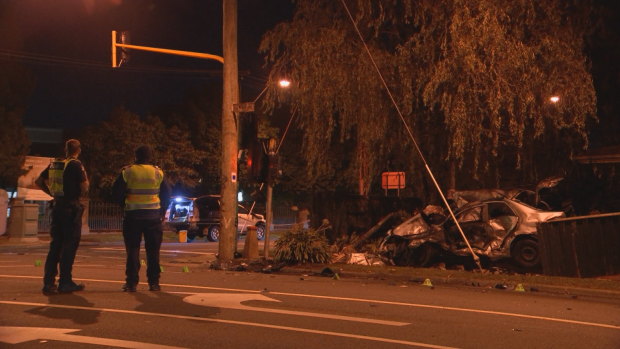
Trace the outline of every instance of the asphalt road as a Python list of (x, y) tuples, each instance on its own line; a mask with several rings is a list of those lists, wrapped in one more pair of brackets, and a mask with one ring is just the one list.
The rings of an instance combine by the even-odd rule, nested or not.
[[(44, 261), (47, 248), (44, 244), (0, 247), (0, 348), (261, 348), (402, 348), (620, 348), (620, 299), (596, 300), (529, 293), (437, 285), (430, 287), (412, 283), (342, 278), (338, 279), (308, 275), (285, 275), (211, 270), (209, 266), (217, 249), (217, 244), (202, 242), (189, 244), (165, 243), (162, 249), (162, 292), (149, 292), (146, 284), (140, 284), (136, 293), (120, 292), (124, 277), (124, 249), (121, 243), (82, 243), (76, 259), (73, 278), (86, 284), (86, 290), (73, 294), (44, 296), (41, 292), (43, 268), (36, 261)], [(140, 277), (145, 281), (144, 267)]]

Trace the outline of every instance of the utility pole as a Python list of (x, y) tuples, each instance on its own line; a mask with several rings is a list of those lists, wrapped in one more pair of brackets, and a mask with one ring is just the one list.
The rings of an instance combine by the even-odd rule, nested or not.
[(223, 76), (222, 130), (221, 182), (221, 215), (219, 249), (219, 258), (220, 266), (225, 268), (232, 262), (234, 255), (235, 242), (237, 231), (237, 192), (238, 185), (237, 181), (238, 125), (237, 115), (233, 112), (233, 106), (239, 103), (238, 65), (237, 44), (237, 0), (223, 0), (223, 55), (224, 59)]

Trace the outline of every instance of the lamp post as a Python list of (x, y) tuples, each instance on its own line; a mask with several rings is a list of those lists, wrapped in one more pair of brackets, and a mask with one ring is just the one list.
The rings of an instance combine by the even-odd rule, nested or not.
[(272, 208), (273, 188), (276, 174), (274, 169), (276, 168), (275, 160), (276, 162), (277, 141), (275, 138), (271, 138), (268, 142), (267, 150), (268, 162), (267, 184), (266, 203), (266, 222), (264, 242), (264, 249), (263, 256), (266, 261), (269, 257), (269, 243), (271, 227), (273, 219)]
[[(276, 174), (276, 157), (279, 147), (276, 138), (270, 138), (266, 147), (268, 159), (267, 190), (266, 197), (266, 223), (264, 241), (264, 257), (266, 260), (269, 256), (269, 241), (272, 222), (272, 205), (273, 187)], [(267, 84), (254, 100), (255, 101), (250, 102), (235, 104), (234, 109), (235, 113), (252, 112), (255, 110), (255, 103), (262, 97), (269, 87), (271, 85)], [(281, 88), (288, 88), (292, 83), (287, 79), (280, 79), (277, 84)]]

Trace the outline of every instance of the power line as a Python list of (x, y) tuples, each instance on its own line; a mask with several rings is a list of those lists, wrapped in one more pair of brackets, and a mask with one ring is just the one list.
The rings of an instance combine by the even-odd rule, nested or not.
[[(0, 59), (7, 60), (16, 60), (25, 63), (45, 66), (79, 68), (103, 71), (109, 71), (113, 68), (106, 63), (95, 61), (56, 56), (0, 49)], [(222, 70), (190, 69), (166, 68), (151, 66), (133, 66), (131, 67), (123, 67), (122, 69), (116, 68), (119, 72), (152, 74), (189, 75), (194, 78), (204, 78), (205, 76), (216, 78), (221, 78)]]

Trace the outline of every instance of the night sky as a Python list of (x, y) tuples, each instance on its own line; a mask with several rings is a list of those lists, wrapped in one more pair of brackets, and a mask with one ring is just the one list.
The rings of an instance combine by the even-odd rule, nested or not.
[[(188, 90), (221, 83), (222, 66), (220, 62), (145, 52), (132, 51), (129, 64), (117, 69), (111, 69), (111, 30), (130, 30), (131, 44), (222, 55), (222, 0), (55, 0), (51, 1), (33, 0), (0, 0), (0, 60), (16, 60), (33, 71), (36, 85), (23, 120), (27, 127), (65, 128), (76, 129), (105, 119), (115, 107), (122, 105), (133, 112), (143, 115), (162, 106), (180, 103)], [(293, 6), (290, 0), (238, 0), (238, 45), (242, 100), (252, 100), (264, 86), (267, 73), (262, 68), (264, 59), (256, 52), (263, 32), (291, 16)]]
[[(221, 84), (222, 66), (219, 62), (145, 52), (132, 52), (130, 63), (118, 69), (111, 69), (111, 30), (130, 30), (132, 44), (208, 53), (222, 55), (222, 0), (0, 0), (0, 61), (14, 60), (26, 66), (34, 72), (36, 85), (23, 121), (29, 127), (69, 128), (76, 129), (106, 119), (112, 110), (121, 105), (133, 112), (143, 115), (163, 107), (180, 103), (187, 92), (208, 85)], [(604, 4), (605, 25), (598, 30), (588, 47), (597, 94), (600, 123), (591, 128), (592, 146), (617, 143), (620, 130), (620, 99), (618, 93), (620, 86), (620, 1), (594, 0), (598, 4)], [(290, 0), (238, 0), (239, 14), (238, 44), (242, 102), (252, 100), (263, 87), (267, 73), (262, 69), (263, 61), (257, 50), (262, 34), (279, 22), (291, 18), (293, 6)]]

